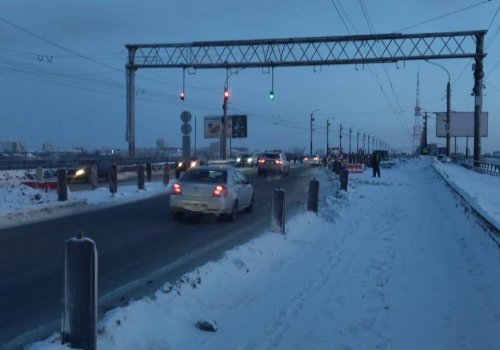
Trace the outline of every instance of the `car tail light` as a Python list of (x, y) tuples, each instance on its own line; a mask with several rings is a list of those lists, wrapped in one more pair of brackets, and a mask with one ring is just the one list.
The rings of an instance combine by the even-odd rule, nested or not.
[(178, 195), (182, 194), (182, 192), (181, 185), (178, 183), (174, 183), (172, 187), (173, 189), (172, 194), (174, 194)]
[(265, 161), (266, 160), (261, 158), (259, 159), (258, 160), (259, 163), (264, 163)]
[(228, 192), (228, 191), (226, 187), (222, 185), (217, 185), (213, 191), (213, 196), (218, 197), (226, 197)]
[(284, 162), (281, 160), (276, 160), (277, 165), (278, 164), (282, 164)]
[(308, 159), (308, 157), (304, 157), (304, 160), (307, 161)]

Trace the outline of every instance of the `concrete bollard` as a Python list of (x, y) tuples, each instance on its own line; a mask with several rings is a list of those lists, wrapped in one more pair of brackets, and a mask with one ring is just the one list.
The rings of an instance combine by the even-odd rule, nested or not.
[(337, 160), (334, 163), (334, 173), (338, 175), (340, 175), (341, 170), (342, 166), (342, 162), (341, 162)]
[(145, 182), (144, 171), (144, 167), (141, 163), (140, 165), (137, 165), (137, 170), (138, 188), (140, 190), (144, 190), (145, 188)]
[(151, 163), (147, 163), (146, 166), (147, 181), (150, 182), (152, 181), (152, 165)]
[(43, 176), (43, 170), (41, 166), (38, 166), (36, 169), (36, 181), (41, 182), (43, 182), (44, 181)]
[(68, 198), (67, 177), (67, 173), (66, 169), (58, 169), (58, 201), (66, 201)]
[(117, 190), (117, 167), (115, 164), (111, 164), (113, 165), (110, 165), (109, 174), (109, 190), (113, 197)]
[(95, 190), (97, 188), (98, 184), (98, 171), (96, 163), (91, 166), (90, 180), (92, 188), (92, 190)]
[(163, 178), (163, 182), (165, 186), (169, 184), (170, 172), (170, 167), (168, 163), (166, 163), (164, 167)]
[(285, 233), (285, 226), (286, 204), (286, 194), (284, 189), (274, 189), (272, 193), (272, 199), (270, 225), (270, 231), (278, 233)]
[(76, 238), (69, 239), (65, 245), (64, 276), (63, 299), (62, 334), (62, 344), (71, 344), (71, 347), (86, 350), (97, 350), (97, 267), (98, 263), (96, 245), (90, 238), (83, 238), (83, 232), (79, 232)]
[(309, 181), (308, 193), (307, 210), (308, 211), (312, 211), (316, 213), (318, 213), (318, 209), (319, 205), (318, 206), (319, 198), (319, 183), (320, 182), (315, 179)]
[(343, 166), (340, 175), (340, 186), (341, 190), (343, 190), (347, 191), (348, 183), (348, 175), (349, 173), (347, 168)]

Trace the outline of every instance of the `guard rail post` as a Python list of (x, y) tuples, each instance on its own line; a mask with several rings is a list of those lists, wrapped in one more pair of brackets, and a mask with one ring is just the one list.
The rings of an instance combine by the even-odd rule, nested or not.
[(117, 166), (116, 164), (112, 164), (111, 166), (110, 164), (109, 175), (109, 190), (113, 197), (117, 190)]
[(270, 231), (278, 233), (285, 233), (285, 225), (286, 203), (285, 201), (286, 197), (285, 189), (273, 189), (272, 196), (270, 226)]
[(68, 197), (67, 192), (67, 173), (66, 169), (58, 169), (58, 201), (66, 201)]
[(43, 168), (40, 166), (39, 165), (36, 169), (36, 181), (41, 182), (43, 182), (44, 181), (43, 176)]
[(342, 167), (340, 175), (340, 186), (341, 190), (343, 190), (347, 191), (348, 183), (348, 175), (349, 173), (346, 167)]
[(142, 164), (138, 164), (140, 165), (137, 165), (137, 171), (138, 185), (138, 189), (140, 190), (144, 190), (145, 188), (144, 170), (144, 166)]
[(71, 347), (86, 350), (97, 350), (97, 252), (95, 242), (88, 238), (83, 238), (83, 232), (79, 232), (76, 238), (69, 239), (65, 245), (63, 301), (62, 338), (62, 344), (70, 343)]
[(165, 163), (163, 175), (163, 182), (165, 186), (169, 184), (170, 172), (170, 165), (167, 163)]
[(316, 213), (318, 213), (319, 191), (319, 183), (320, 182), (315, 179), (309, 181), (308, 191), (307, 210), (308, 211), (312, 211)]
[(152, 181), (152, 165), (149, 161), (146, 165), (147, 181), (150, 182)]

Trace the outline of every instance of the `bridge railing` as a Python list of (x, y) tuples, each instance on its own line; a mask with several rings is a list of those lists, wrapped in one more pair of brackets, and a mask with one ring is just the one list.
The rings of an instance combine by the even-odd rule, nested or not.
[(475, 165), (474, 166), (474, 161), (470, 159), (462, 159), (461, 161), (460, 159), (460, 164), (468, 169), (473, 170), (479, 173), (500, 177), (500, 164), (491, 163), (489, 162), (478, 162), (479, 166)]

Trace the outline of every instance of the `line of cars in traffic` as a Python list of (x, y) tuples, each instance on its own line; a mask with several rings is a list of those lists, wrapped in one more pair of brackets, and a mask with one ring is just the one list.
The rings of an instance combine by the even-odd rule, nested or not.
[[(252, 212), (254, 203), (254, 190), (252, 185), (255, 181), (246, 177), (237, 167), (231, 166), (200, 165), (194, 164), (173, 183), (170, 195), (170, 209), (174, 219), (180, 220), (187, 214), (208, 214), (234, 221), (240, 211)], [(290, 164), (284, 152), (277, 150), (263, 152), (256, 157), (257, 171), (259, 176), (273, 173), (283, 176), (289, 175), (290, 169)], [(243, 161), (250, 162), (250, 155)]]

